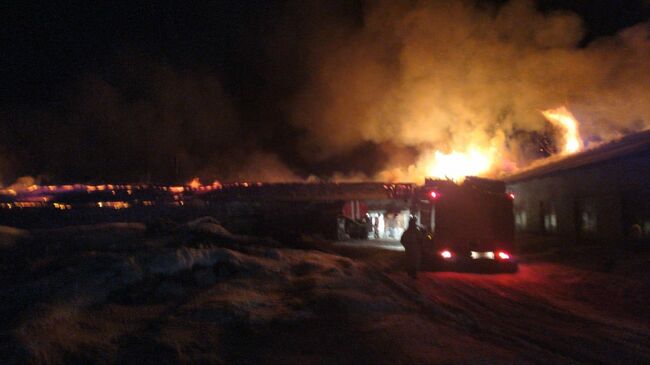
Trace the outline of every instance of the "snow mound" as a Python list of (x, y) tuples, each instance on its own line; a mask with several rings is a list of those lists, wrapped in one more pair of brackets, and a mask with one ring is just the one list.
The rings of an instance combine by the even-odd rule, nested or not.
[(189, 270), (196, 266), (211, 266), (216, 264), (225, 262), (236, 263), (240, 260), (240, 255), (231, 250), (222, 248), (199, 249), (183, 247), (173, 251), (168, 250), (152, 255), (148, 254), (141, 258), (140, 262), (141, 266), (145, 272), (155, 274), (173, 274), (183, 270)]
[(5, 247), (11, 247), (19, 241), (24, 240), (28, 240), (32, 238), (32, 235), (27, 231), (20, 229), (12, 227), (6, 226), (0, 226), (0, 248)]
[[(193, 341), (214, 356), (222, 356), (219, 347), (230, 346), (228, 338), (240, 338), (233, 330), (255, 331), (276, 326), (309, 326), (324, 315), (337, 317), (339, 311), (353, 315), (375, 312), (384, 315), (400, 308), (390, 300), (378, 298), (360, 263), (337, 255), (314, 251), (263, 246), (251, 241), (229, 245), (209, 238), (231, 235), (212, 218), (194, 220), (170, 235), (155, 237), (147, 236), (142, 225), (111, 225), (72, 227), (56, 230), (46, 240), (44, 232), (40, 232), (39, 241), (22, 252), (29, 256), (21, 263), (11, 263), (11, 270), (23, 271), (3, 282), (0, 292), (0, 314), (18, 318), (10, 324), (9, 346), (0, 346), (0, 350), (15, 349), (16, 353), (4, 352), (16, 363), (65, 362), (69, 359), (90, 360), (100, 353), (113, 363), (134, 354), (132, 338), (165, 342), (172, 339), (193, 348)], [(191, 243), (183, 243), (186, 238), (181, 229), (187, 232), (200, 232), (210, 235)], [(130, 250), (107, 249), (123, 240), (130, 241)], [(149, 339), (149, 330), (140, 334), (142, 328), (160, 329), (166, 332)], [(120, 232), (111, 242), (106, 238), (114, 231)], [(93, 238), (94, 233), (104, 242), (99, 246)], [(173, 243), (160, 245), (150, 244), (152, 240)], [(192, 356), (186, 363), (202, 362)], [(354, 293), (362, 288), (368, 293)]]
[(220, 236), (229, 238), (233, 237), (232, 233), (230, 232), (221, 225), (220, 222), (212, 217), (202, 217), (195, 220), (189, 222), (185, 224), (185, 227), (189, 232), (208, 234)]
[(280, 243), (270, 238), (244, 235), (231, 233), (230, 231), (221, 225), (219, 221), (212, 217), (206, 216), (188, 222), (178, 228), (177, 233), (183, 233), (187, 234), (191, 237), (190, 241), (199, 242), (203, 241), (207, 243), (214, 243), (228, 246), (247, 245), (253, 245), (259, 247), (283, 247)]
[[(11, 293), (13, 300), (18, 300), (25, 303), (67, 302), (77, 305), (88, 305), (103, 301), (108, 294), (125, 286), (143, 280), (143, 274), (138, 264), (130, 257), (122, 255), (95, 253), (90, 252), (76, 257), (70, 258), (61, 263), (53, 263), (41, 269), (46, 275), (39, 275), (38, 279), (25, 284), (14, 287)], [(33, 275), (40, 274), (36, 271)]]

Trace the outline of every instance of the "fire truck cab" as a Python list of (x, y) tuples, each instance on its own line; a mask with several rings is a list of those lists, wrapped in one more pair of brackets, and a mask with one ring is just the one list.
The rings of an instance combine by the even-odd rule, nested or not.
[(514, 254), (514, 229), (513, 206), (514, 194), (506, 193), (505, 182), (475, 177), (466, 177), (461, 185), (449, 180), (427, 179), (424, 185), (415, 190), (411, 210), (426, 231), (426, 238), (423, 250), (425, 262), (434, 265), (435, 269), (470, 270), (484, 270), (510, 272), (517, 272), (517, 263)]

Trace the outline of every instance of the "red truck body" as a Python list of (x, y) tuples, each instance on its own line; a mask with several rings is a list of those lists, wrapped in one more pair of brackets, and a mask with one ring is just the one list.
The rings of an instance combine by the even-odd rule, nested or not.
[(505, 191), (505, 182), (473, 177), (467, 177), (462, 184), (458, 184), (448, 180), (439, 180), (427, 179), (424, 186), (417, 189), (414, 195), (413, 210), (419, 217), (419, 221), (427, 233), (424, 250), (427, 257), (432, 258), (439, 264), (452, 265), (475, 264), (504, 266), (506, 270), (516, 269), (514, 238), (513, 195)]

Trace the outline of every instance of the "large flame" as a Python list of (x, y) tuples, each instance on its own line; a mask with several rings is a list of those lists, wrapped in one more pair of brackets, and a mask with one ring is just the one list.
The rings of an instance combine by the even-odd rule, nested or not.
[(461, 152), (457, 150), (453, 150), (449, 153), (445, 153), (439, 150), (429, 150), (422, 153), (416, 163), (405, 168), (398, 167), (385, 170), (379, 173), (376, 178), (381, 181), (409, 181), (421, 183), (428, 177), (460, 181), (467, 176), (485, 176), (492, 173), (497, 159), (497, 149), (493, 146), (484, 148), (474, 145)]
[(552, 124), (562, 129), (564, 133), (563, 140), (564, 138), (564, 144), (562, 152), (565, 154), (578, 152), (582, 147), (582, 143), (578, 129), (578, 122), (573, 114), (564, 106), (558, 108), (542, 111), (542, 113), (547, 120)]
[(483, 175), (490, 171), (493, 164), (493, 153), (488, 150), (483, 150), (475, 147), (463, 152), (453, 151), (447, 154), (440, 151), (430, 152), (424, 156), (425, 168), (425, 173), (427, 177), (444, 178), (448, 178), (454, 180), (459, 180), (467, 176), (476, 176)]

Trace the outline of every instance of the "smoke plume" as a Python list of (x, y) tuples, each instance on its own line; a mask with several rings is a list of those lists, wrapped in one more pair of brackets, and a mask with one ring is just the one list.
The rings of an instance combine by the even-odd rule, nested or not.
[[(547, 124), (539, 111), (566, 105), (578, 117), (583, 137), (603, 139), (648, 128), (650, 117), (650, 24), (639, 24), (610, 37), (597, 39), (583, 46), (584, 29), (581, 19), (571, 12), (540, 13), (532, 1), (514, 0), (499, 6), (480, 6), (474, 1), (380, 1), (368, 2), (360, 26), (339, 27), (322, 31), (319, 41), (308, 45), (311, 76), (308, 84), (294, 100), (292, 122), (308, 132), (301, 149), (302, 154), (315, 162), (348, 151), (367, 141), (415, 147), (421, 152), (421, 159), (434, 150), (466, 152), (475, 147), (492, 154), (496, 161), (492, 174), (529, 163), (517, 137), (522, 132), (543, 131)], [(404, 166), (387, 160), (387, 166), (378, 176), (382, 178), (419, 179), (422, 172), (417, 163)]]

